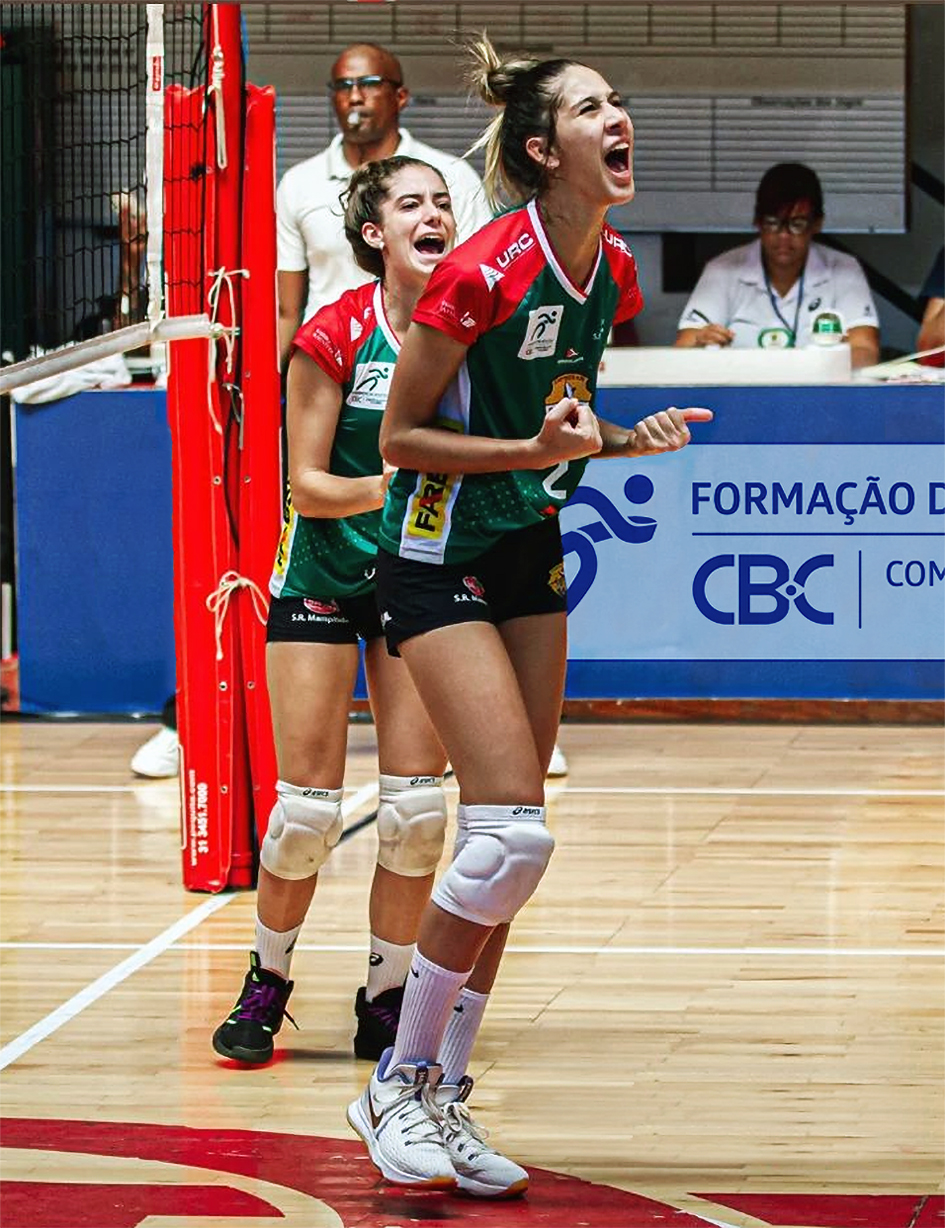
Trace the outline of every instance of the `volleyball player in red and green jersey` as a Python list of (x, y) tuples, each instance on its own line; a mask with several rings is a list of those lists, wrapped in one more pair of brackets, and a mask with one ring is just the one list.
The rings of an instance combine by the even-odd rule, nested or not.
[[(568, 397), (592, 405), (598, 369), (612, 323), (633, 318), (643, 306), (634, 259), (625, 241), (605, 224), (590, 273), (581, 286), (575, 283), (556, 255), (535, 199), (484, 227), (450, 256), (434, 273), (412, 319), (463, 346), (465, 357), (437, 407), (437, 425), (464, 435), (516, 441), (539, 433), (548, 409)], [(380, 535), (381, 548), (402, 558), (450, 564), (477, 557), (506, 534), (554, 519), (579, 483), (588, 458), (583, 456), (540, 469), (517, 468), (503, 471), (431, 473), (400, 469), (390, 484)]]
[(352, 176), (345, 212), (346, 233), (360, 265), (380, 279), (347, 293), (321, 310), (296, 333), (288, 380), (287, 419), (290, 495), (272, 577), (267, 636), (267, 670), (279, 772), (276, 801), (260, 852), (255, 949), (239, 1000), (213, 1036), (213, 1048), (223, 1056), (256, 1063), (269, 1060), (293, 985), (289, 977), (292, 954), (315, 889), (318, 872), (339, 839), (349, 712), (362, 640), (368, 686), (377, 734), (379, 768), (378, 851), (369, 904), (371, 938), (366, 985), (357, 991), (355, 1053), (375, 1058), (392, 1037), (421, 912), (427, 900), (444, 841), (446, 805), (441, 784), (446, 756), (403, 663), (386, 654), (376, 605), (374, 573), (380, 511), (392, 469), (382, 464), (377, 438), (394, 365), (414, 307), (434, 267), (452, 247), (456, 231), (449, 194), (439, 171), (412, 158), (396, 157), (363, 165)]
[[(465, 1069), (511, 921), (541, 880), (554, 844), (545, 822), (543, 779), (560, 716), (566, 657), (565, 581), (557, 512), (573, 491), (589, 455), (635, 457), (682, 448), (690, 439), (687, 421), (711, 419), (710, 410), (674, 408), (649, 416), (627, 430), (597, 419), (593, 409), (597, 366), (611, 323), (632, 316), (641, 304), (632, 257), (604, 220), (608, 208), (633, 198), (632, 125), (619, 97), (596, 71), (571, 61), (500, 58), (485, 36), (472, 48), (474, 82), (499, 114), (484, 136), (487, 190), (500, 183), (523, 207), (489, 224), (437, 270), (415, 312), (395, 373), (379, 441), (386, 462), (400, 467), (388, 493), (379, 541), (378, 598), (390, 650), (401, 653), (452, 762), (460, 787), (457, 846), (424, 914), (395, 1042), (347, 1116), (387, 1179), (409, 1185), (458, 1185), (470, 1194), (508, 1197), (527, 1188), (528, 1173), (483, 1142), (464, 1105), (471, 1087)], [(466, 1030), (451, 1022), (458, 1011)]]

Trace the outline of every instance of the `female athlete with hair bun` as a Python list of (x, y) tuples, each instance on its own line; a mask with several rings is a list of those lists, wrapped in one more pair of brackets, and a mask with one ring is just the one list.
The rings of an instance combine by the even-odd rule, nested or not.
[(632, 123), (618, 95), (594, 69), (568, 60), (501, 59), (485, 36), (471, 47), (473, 82), (499, 113), (478, 143), (486, 149), (486, 189), (494, 201), (500, 189), (518, 206), (485, 226), (438, 266), (418, 304), (396, 370), (381, 431), (381, 455), (394, 467), (379, 534), (378, 599), (389, 648), (403, 657), (461, 785), (455, 854), (424, 912), (395, 1042), (347, 1114), (384, 1177), (398, 1184), (457, 1187), (476, 1196), (509, 1196), (527, 1189), (528, 1173), (485, 1143), (465, 1104), (471, 1088), (466, 1067), (511, 921), (534, 891), (548, 863), (554, 842), (546, 826), (543, 783), (561, 711), (566, 659), (566, 591), (558, 515), (579, 482), (589, 456), (637, 457), (681, 449), (690, 439), (687, 422), (711, 419), (706, 409), (667, 409), (624, 429), (598, 419), (593, 410), (598, 367), (611, 325), (633, 317), (643, 306), (633, 256), (604, 214), (634, 197)]
[(380, 512), (393, 469), (381, 462), (377, 436), (393, 370), (414, 307), (431, 274), (454, 245), (455, 226), (448, 189), (441, 174), (423, 161), (397, 156), (361, 165), (352, 176), (345, 206), (345, 229), (359, 265), (379, 279), (345, 294), (315, 314), (296, 334), (288, 378), (287, 423), (290, 493), (270, 587), (267, 669), (279, 772), (276, 802), (260, 852), (255, 950), (238, 1001), (212, 1038), (218, 1054), (252, 1064), (269, 1061), (294, 983), (289, 978), (292, 953), (315, 890), (318, 872), (342, 833), (341, 803), (350, 705), (358, 667), (358, 640), (364, 640), (366, 673), (377, 735), (380, 778), (378, 820), (379, 849), (370, 900), (371, 947), (366, 985), (357, 992), (355, 1053), (375, 1060), (393, 1038), (421, 911), (427, 902), (444, 841), (447, 810), (441, 785), (446, 756), (404, 664), (386, 653), (375, 600), (375, 568)]

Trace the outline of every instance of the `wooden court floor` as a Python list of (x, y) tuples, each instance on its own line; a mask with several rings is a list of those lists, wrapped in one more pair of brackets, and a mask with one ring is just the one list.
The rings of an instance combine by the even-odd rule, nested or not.
[[(195, 896), (180, 886), (177, 786), (129, 777), (129, 756), (150, 730), (137, 725), (21, 723), (2, 724), (0, 818), (0, 1228), (183, 1228), (187, 1224), (296, 1228), (436, 1226), (596, 1228), (943, 1228), (943, 1088), (945, 759), (942, 728), (757, 725), (566, 724), (561, 733), (572, 774), (548, 793), (557, 850), (541, 888), (518, 921), (474, 1057), (474, 1108), (498, 1145), (533, 1169), (533, 1188), (524, 1203), (486, 1204), (453, 1196), (395, 1193), (378, 1184), (343, 1116), (371, 1069), (351, 1056), (353, 992), (363, 979), (367, 891), (376, 843), (371, 825), (345, 840), (324, 872), (293, 965), (296, 986), (275, 1062), (247, 1070), (215, 1057), (209, 1035), (228, 1010), (243, 978), (255, 911), (252, 892)], [(372, 810), (376, 799), (373, 730), (352, 725), (346, 810), (349, 826)]]

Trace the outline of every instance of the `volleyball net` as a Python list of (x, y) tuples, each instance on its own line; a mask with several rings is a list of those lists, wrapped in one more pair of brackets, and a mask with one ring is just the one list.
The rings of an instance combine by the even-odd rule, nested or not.
[(275, 283), (275, 99), (273, 90), (247, 84), (239, 4), (5, 4), (0, 12), (2, 100), (2, 315), (0, 393), (145, 346), (155, 367), (165, 368), (172, 453), (175, 636), (184, 883), (197, 891), (251, 885), (274, 791), (276, 771), (265, 677), (266, 591), (281, 516), (281, 423)]
[[(109, 354), (127, 352), (162, 338), (163, 316), (162, 225), (164, 102), (167, 85), (193, 86), (206, 77), (205, 5), (116, 5), (66, 4), (5, 4), (0, 11), (0, 123), (0, 257), (3, 266), (0, 345), (7, 366), (0, 370), (2, 392)], [(176, 333), (187, 333), (187, 326), (177, 322)]]

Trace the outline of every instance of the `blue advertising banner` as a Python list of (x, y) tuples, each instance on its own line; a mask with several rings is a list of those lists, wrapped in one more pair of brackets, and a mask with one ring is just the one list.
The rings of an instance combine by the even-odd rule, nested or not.
[[(597, 404), (602, 416), (628, 425), (667, 405), (707, 404), (717, 418), (693, 427), (693, 444), (679, 454), (636, 461), (593, 461), (561, 518), (570, 604), (567, 698), (740, 698), (941, 699), (945, 693), (945, 393), (940, 387), (603, 388)], [(158, 711), (174, 684), (170, 463), (164, 392), (130, 390), (122, 393), (88, 393), (51, 406), (18, 410), (17, 526), (19, 542), (19, 643), (23, 708), (30, 711)]]
[[(717, 411), (713, 424), (693, 426), (693, 443), (681, 453), (632, 461), (593, 461), (561, 519), (569, 593), (569, 697), (738, 697), (941, 698), (945, 690), (945, 471), (943, 397), (940, 389), (741, 389), (698, 389), (698, 401)], [(696, 403), (695, 389), (611, 390), (599, 408), (603, 416), (629, 423), (659, 407)], [(774, 411), (765, 393), (791, 400)]]

